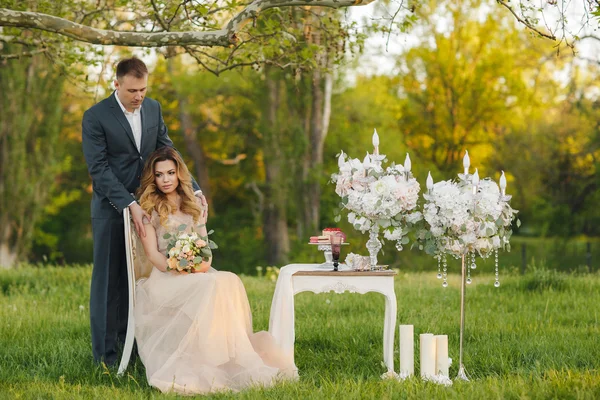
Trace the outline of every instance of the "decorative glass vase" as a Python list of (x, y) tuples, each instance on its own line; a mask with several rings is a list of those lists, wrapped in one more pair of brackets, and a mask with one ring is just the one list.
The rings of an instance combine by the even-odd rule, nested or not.
[(377, 265), (378, 265), (377, 256), (378, 253), (383, 246), (378, 238), (378, 231), (379, 231), (378, 227), (375, 227), (370, 230), (369, 239), (366, 244), (366, 246), (369, 252), (370, 258), (370, 269), (372, 270), (376, 269)]

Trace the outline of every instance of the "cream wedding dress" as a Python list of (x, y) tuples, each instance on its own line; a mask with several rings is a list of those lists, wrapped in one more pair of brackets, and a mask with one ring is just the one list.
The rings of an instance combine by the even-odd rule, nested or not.
[[(153, 268), (149, 277), (140, 279), (136, 285), (135, 332), (139, 355), (145, 367), (149, 384), (164, 392), (174, 392), (184, 394), (198, 394), (223, 390), (238, 390), (255, 384), (270, 385), (281, 379), (298, 378), (293, 365), (285, 365), (285, 359), (268, 332), (253, 333), (251, 312), (245, 289), (240, 279), (233, 273), (211, 269), (205, 273), (178, 275)], [(162, 237), (165, 233), (174, 231), (182, 224), (186, 224), (188, 232), (194, 224), (190, 215), (171, 215), (166, 228), (160, 225), (158, 214), (154, 211), (151, 221), (157, 232), (159, 251), (166, 255), (167, 240)]]

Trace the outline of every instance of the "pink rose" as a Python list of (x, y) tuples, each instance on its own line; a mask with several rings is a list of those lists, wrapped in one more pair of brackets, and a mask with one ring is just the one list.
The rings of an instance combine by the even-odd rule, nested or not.
[(199, 238), (196, 242), (196, 245), (201, 248), (206, 246), (207, 244), (204, 240), (200, 239)]

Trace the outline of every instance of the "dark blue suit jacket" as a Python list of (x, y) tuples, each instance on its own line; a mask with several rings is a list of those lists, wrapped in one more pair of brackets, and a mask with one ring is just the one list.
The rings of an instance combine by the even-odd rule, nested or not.
[[(146, 97), (142, 103), (141, 114), (142, 129), (141, 146), (141, 152), (137, 149), (131, 127), (117, 101), (114, 92), (110, 96), (93, 106), (84, 113), (82, 124), (82, 146), (88, 169), (92, 179), (93, 191), (91, 209), (92, 218), (121, 218), (122, 210), (135, 200), (132, 194), (136, 191), (140, 184), (140, 177), (145, 161), (150, 154), (157, 149), (164, 146), (173, 146), (162, 116), (160, 103), (152, 99)], [(193, 184), (195, 190), (200, 189), (194, 179)]]

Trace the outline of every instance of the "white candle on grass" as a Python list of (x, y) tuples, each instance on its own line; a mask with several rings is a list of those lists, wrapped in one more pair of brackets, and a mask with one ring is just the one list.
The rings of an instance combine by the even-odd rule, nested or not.
[(414, 325), (400, 325), (399, 328), (400, 352), (400, 369), (399, 371), (401, 376), (406, 377), (414, 375)]
[(449, 375), (449, 369), (448, 346), (448, 335), (435, 335), (436, 343), (436, 367), (435, 369), (436, 375), (442, 375), (448, 377)]
[(430, 333), (420, 334), (420, 374), (422, 378), (431, 377), (435, 375), (436, 353), (436, 341), (434, 335)]

